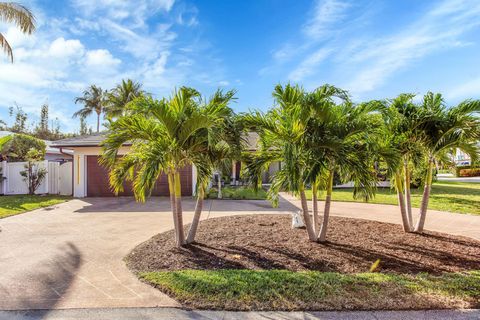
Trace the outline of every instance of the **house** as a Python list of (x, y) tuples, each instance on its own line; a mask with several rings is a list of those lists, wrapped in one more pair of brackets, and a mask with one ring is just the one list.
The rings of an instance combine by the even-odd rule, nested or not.
[[(108, 169), (100, 165), (98, 161), (101, 151), (101, 143), (105, 138), (105, 133), (99, 133), (90, 135), (82, 136), (55, 141), (50, 146), (56, 148), (61, 152), (69, 152), (73, 153), (73, 193), (74, 197), (110, 197), (115, 195), (109, 184)], [(180, 170), (182, 191), (182, 195), (190, 197), (195, 189), (196, 181), (196, 171), (194, 167), (190, 166), (186, 166)], [(168, 181), (166, 175), (162, 174), (158, 179), (152, 192), (153, 196), (169, 196)], [(130, 184), (125, 182), (123, 192), (119, 193), (119, 196), (132, 196), (133, 192)], [(126, 143), (119, 151), (120, 155), (127, 153), (131, 145)]]

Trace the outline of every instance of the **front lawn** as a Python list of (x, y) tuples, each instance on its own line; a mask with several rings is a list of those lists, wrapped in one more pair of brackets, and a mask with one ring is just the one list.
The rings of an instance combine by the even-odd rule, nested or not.
[[(480, 215), (480, 183), (453, 182), (445, 181), (438, 181), (433, 184), (429, 205), (429, 209), (461, 213)], [(375, 198), (369, 201), (370, 203), (387, 204), (397, 205), (397, 196), (395, 190), (387, 188), (378, 188)], [(353, 199), (353, 190), (349, 188), (334, 189), (332, 198), (334, 201), (363, 202), (363, 199)], [(418, 189), (412, 189), (412, 204), (415, 208), (420, 206), (423, 191), (422, 187)], [(311, 199), (312, 195), (311, 191), (307, 189), (307, 198)], [(321, 194), (319, 198), (324, 200), (324, 194)]]
[[(227, 187), (222, 188), (222, 199), (245, 200), (265, 200), (267, 197), (266, 191), (260, 187), (256, 193), (253, 188), (249, 187), (241, 186), (234, 187), (230, 186), (225, 186)], [(212, 199), (217, 199), (218, 192), (216, 188), (211, 188), (206, 197)]]
[(460, 273), (447, 273), (437, 276), (427, 274), (409, 275), (387, 273), (369, 273), (347, 274), (314, 271), (296, 272), (285, 270), (180, 270), (182, 271), (140, 273), (141, 278), (159, 288), (190, 308), (234, 310), (343, 310), (347, 309), (382, 310), (461, 308), (480, 308), (480, 270)]
[(14, 215), (40, 208), (49, 206), (64, 202), (72, 198), (67, 196), (51, 195), (12, 195), (10, 196), (0, 196), (0, 218), (3, 218)]

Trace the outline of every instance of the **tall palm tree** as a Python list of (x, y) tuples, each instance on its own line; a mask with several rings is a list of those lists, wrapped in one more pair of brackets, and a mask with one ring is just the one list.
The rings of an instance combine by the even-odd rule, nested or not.
[(422, 144), (425, 150), (426, 155), (427, 169), (419, 217), (415, 228), (415, 232), (423, 232), (431, 189), (434, 165), (441, 159), (445, 157), (445, 153), (459, 149), (470, 155), (472, 162), (479, 158), (480, 149), (477, 142), (480, 138), (480, 100), (467, 100), (454, 107), (447, 108), (441, 95), (428, 92), (424, 97), (421, 107), (421, 114), (423, 122), (420, 128), (423, 134), (423, 139)]
[(284, 86), (280, 85), (276, 86), (273, 93), (275, 107), (267, 113), (256, 112), (243, 115), (242, 120), (246, 128), (258, 132), (260, 137), (260, 150), (254, 153), (244, 153), (244, 160), (246, 171), (246, 179), (256, 188), (260, 186), (262, 172), (267, 169), (272, 162), (282, 162), (282, 167), (274, 176), (271, 182), (271, 186), (267, 194), (273, 204), (277, 205), (279, 191), (283, 190), (291, 192), (299, 196), (301, 200), (302, 212), (309, 240), (316, 241), (317, 237), (310, 216), (305, 192), (308, 155), (305, 148), (304, 137), (307, 122), (310, 116), (309, 112), (304, 112), (305, 92), (301, 87), (288, 84)]
[(113, 118), (118, 117), (124, 114), (126, 109), (126, 105), (137, 97), (145, 93), (142, 89), (142, 84), (138, 82), (133, 81), (130, 79), (126, 79), (128, 80), (124, 80), (109, 92), (107, 93), (106, 98), (107, 102), (106, 103), (105, 112), (108, 117)]
[(422, 140), (422, 134), (419, 129), (423, 122), (418, 106), (413, 103), (414, 94), (401, 94), (394, 99), (374, 102), (379, 104), (382, 111), (384, 126), (384, 130), (383, 135), (384, 139), (389, 145), (391, 149), (396, 151), (398, 156), (403, 161), (391, 162), (389, 164), (390, 180), (394, 182), (394, 186), (397, 192), (399, 207), (402, 219), (403, 228), (405, 232), (413, 232), (413, 223), (410, 186), (413, 165), (418, 164), (422, 148), (421, 144)]
[[(14, 23), (23, 33), (31, 35), (36, 29), (35, 24), (35, 18), (31, 11), (24, 6), (17, 3), (11, 2), (0, 2), (0, 20), (9, 23)], [(0, 45), (13, 64), (13, 54), (12, 49), (9, 43), (2, 33), (0, 33)]]
[(105, 111), (106, 101), (106, 92), (99, 87), (100, 86), (92, 85), (83, 92), (83, 96), (75, 98), (75, 103), (83, 103), (83, 108), (78, 111), (74, 113), (73, 117), (84, 117), (88, 116), (94, 112), (97, 114), (97, 134), (100, 130), (100, 120), (101, 114)]
[[(173, 93), (170, 99), (157, 100), (147, 96), (140, 96), (127, 105), (129, 115), (120, 117), (110, 124), (110, 132), (104, 142), (103, 147), (102, 163), (110, 168), (110, 183), (116, 192), (121, 192), (125, 180), (132, 181), (135, 198), (139, 201), (145, 201), (146, 196), (150, 195), (157, 179), (163, 173), (167, 174), (169, 187), (171, 205), (177, 245), (182, 246), (186, 244), (183, 226), (183, 215), (181, 197), (182, 193), (179, 170), (185, 166), (195, 164), (200, 172), (206, 171), (209, 167), (202, 167), (201, 155), (208, 151), (209, 131), (222, 124), (222, 119), (209, 108), (201, 108), (201, 97), (198, 91), (191, 88), (183, 87)], [(133, 143), (130, 150), (124, 157), (118, 157), (119, 150), (126, 141)]]
[[(373, 108), (369, 105), (353, 105), (345, 95), (342, 103), (336, 104), (332, 96), (335, 92), (342, 93), (340, 89), (327, 85), (319, 88), (313, 94), (313, 115), (308, 124), (306, 131), (306, 147), (312, 156), (309, 165), (309, 175), (312, 180), (312, 191), (315, 195), (318, 184), (326, 190), (326, 196), (322, 222), (320, 229), (317, 233), (317, 241), (325, 242), (327, 233), (333, 188), (334, 175), (338, 175), (343, 181), (353, 181), (355, 186), (354, 197), (361, 195), (367, 200), (374, 195), (377, 179), (373, 171), (373, 162), (376, 149), (376, 139), (371, 138), (376, 136), (378, 126), (372, 119)], [(317, 200), (314, 196), (314, 220), (316, 215), (315, 209)], [(324, 91), (330, 91), (330, 95), (325, 95)]]

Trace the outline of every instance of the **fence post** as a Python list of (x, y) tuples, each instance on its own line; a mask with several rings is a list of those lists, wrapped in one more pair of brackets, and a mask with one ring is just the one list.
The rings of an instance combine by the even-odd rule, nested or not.
[(0, 187), (1, 185), (0, 192), (1, 194), (6, 195), (7, 188), (7, 184), (6, 180), (8, 179), (7, 165), (7, 161), (4, 161), (0, 162), (1, 171), (4, 179), (1, 179), (4, 181), (0, 181)]
[(49, 169), (50, 169), (48, 164), (48, 160), (43, 160), (44, 168), (45, 168), (47, 172), (46, 174), (44, 184), (45, 182), (45, 193), (48, 194), (50, 193), (50, 188), (49, 184), (50, 174)]

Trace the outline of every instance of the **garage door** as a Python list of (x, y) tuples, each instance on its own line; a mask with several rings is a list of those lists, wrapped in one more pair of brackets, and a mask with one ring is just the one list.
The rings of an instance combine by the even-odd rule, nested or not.
[[(110, 187), (109, 183), (108, 170), (98, 163), (98, 156), (87, 156), (86, 162), (87, 166), (87, 196), (92, 197), (110, 197), (115, 195)], [(186, 166), (180, 170), (182, 189), (182, 195), (188, 196), (192, 195), (192, 170), (191, 166)], [(161, 175), (157, 181), (151, 195), (158, 196), (169, 196), (168, 182), (166, 175)], [(118, 194), (120, 196), (132, 196), (133, 193), (130, 182), (124, 182), (124, 192)]]

